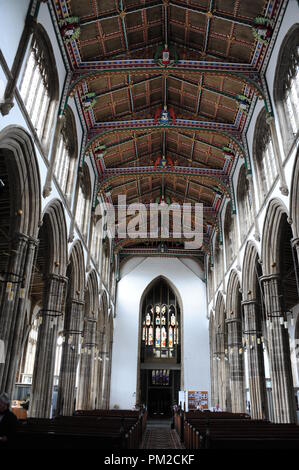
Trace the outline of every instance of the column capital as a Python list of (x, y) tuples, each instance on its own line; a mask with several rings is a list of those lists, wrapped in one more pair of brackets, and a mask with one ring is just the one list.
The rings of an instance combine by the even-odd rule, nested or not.
[(241, 305), (243, 306), (248, 305), (257, 304), (257, 300), (255, 299), (248, 299), (241, 301)]
[(53, 281), (53, 280), (67, 284), (68, 282), (68, 278), (65, 276), (54, 273), (51, 273), (47, 275), (46, 278), (48, 281)]
[(269, 282), (273, 280), (279, 280), (280, 278), (280, 274), (278, 273), (274, 273), (270, 274), (267, 274), (260, 277), (261, 282)]
[(299, 237), (295, 237), (297, 238), (292, 238), (291, 241), (292, 247), (295, 247), (299, 245)]
[(239, 318), (234, 318), (230, 319), (226, 319), (225, 322), (226, 324), (235, 323), (241, 323), (241, 319)]

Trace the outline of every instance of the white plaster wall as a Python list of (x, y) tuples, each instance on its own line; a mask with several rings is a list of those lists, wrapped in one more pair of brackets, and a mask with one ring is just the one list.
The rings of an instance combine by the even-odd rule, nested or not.
[(140, 310), (140, 303), (143, 292), (153, 279), (161, 275), (167, 278), (177, 291), (182, 302), (183, 336), (182, 363), (184, 372), (184, 388), (191, 390), (210, 390), (209, 352), (208, 323), (206, 316), (207, 309), (206, 302), (206, 287), (202, 280), (203, 274), (199, 269), (200, 278), (187, 264), (185, 259), (184, 263), (177, 258), (138, 258), (134, 258), (128, 262), (129, 266), (124, 266), (121, 273), (121, 278), (118, 284), (116, 304), (116, 316), (113, 345), (111, 391), (110, 396), (110, 408), (117, 404), (120, 408), (129, 409), (135, 405), (136, 399), (138, 353)]

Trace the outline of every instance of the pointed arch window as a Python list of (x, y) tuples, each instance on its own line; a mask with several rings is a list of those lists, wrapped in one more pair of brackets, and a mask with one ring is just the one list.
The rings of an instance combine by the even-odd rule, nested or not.
[(276, 70), (275, 84), (274, 89), (274, 95), (278, 111), (283, 137), (283, 144), (288, 147), (293, 143), (294, 137), (299, 131), (299, 38), (299, 27), (297, 24), (286, 37), (279, 54), (278, 63)]
[(31, 43), (28, 56), (20, 85), (20, 93), (29, 116), (40, 140), (44, 143), (48, 143), (58, 97), (58, 78), (53, 51), (50, 41), (45, 31), (41, 25), (37, 25)]
[(180, 342), (180, 307), (172, 290), (164, 280), (161, 280), (156, 283), (146, 297), (143, 308), (142, 329), (142, 338), (143, 360), (170, 359), (177, 360)]
[(70, 200), (72, 191), (77, 155), (77, 143), (76, 128), (74, 118), (72, 112), (68, 106), (65, 112), (65, 116), (64, 121), (58, 140), (56, 156), (55, 155), (54, 173), (58, 183), (62, 191), (68, 200)]

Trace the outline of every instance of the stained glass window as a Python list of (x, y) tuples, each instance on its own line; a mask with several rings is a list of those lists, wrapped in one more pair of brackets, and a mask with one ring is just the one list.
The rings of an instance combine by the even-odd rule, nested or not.
[(177, 356), (177, 348), (179, 344), (180, 310), (176, 297), (173, 292), (164, 280), (160, 280), (148, 294), (144, 303), (142, 323), (142, 345), (145, 359), (170, 359), (175, 360)]

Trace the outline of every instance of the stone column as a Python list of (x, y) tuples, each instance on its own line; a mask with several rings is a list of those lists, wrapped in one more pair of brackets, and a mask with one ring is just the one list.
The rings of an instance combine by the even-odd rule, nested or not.
[(17, 365), (20, 358), (24, 327), (26, 310), (26, 305), (31, 278), (34, 256), (38, 242), (34, 239), (28, 237), (23, 234), (16, 234), (12, 244), (10, 257), (5, 275), (5, 279), (2, 285), (2, 289), (0, 301), (0, 340), (3, 340), (5, 351), (5, 364), (0, 363), (0, 392), (4, 391), (11, 395), (13, 391), (15, 383)]
[(65, 340), (63, 344), (62, 357), (59, 381), (57, 405), (57, 414), (69, 416), (72, 415), (75, 409), (75, 402), (76, 394), (75, 390), (76, 382), (76, 376), (79, 357), (79, 343), (83, 333), (82, 328), (84, 309), (84, 301), (75, 299), (70, 299), (68, 303), (66, 314), (65, 331), (64, 330)]
[(264, 366), (263, 345), (261, 341), (258, 343), (257, 338), (262, 336), (259, 316), (259, 312), (257, 310), (257, 304), (256, 300), (242, 301), (242, 303), (244, 310), (244, 336), (246, 339), (247, 354), (248, 362), (249, 387), (251, 410), (251, 417), (254, 419), (268, 419), (268, 404), (267, 399)]
[(216, 404), (219, 404), (221, 409), (224, 410), (226, 409), (226, 394), (225, 371), (225, 364), (224, 341), (224, 333), (218, 332), (216, 334), (216, 361), (217, 367), (216, 365), (217, 379), (217, 389), (215, 395), (216, 400)]
[(29, 415), (32, 417), (45, 418), (49, 418), (50, 416), (52, 401), (54, 373), (59, 321), (59, 317), (63, 314), (63, 305), (67, 281), (66, 277), (54, 274), (50, 274), (45, 281), (43, 300), (43, 306), (40, 315), (41, 323), (39, 327), (33, 376)]
[(243, 356), (239, 351), (242, 347), (241, 324), (241, 320), (237, 318), (232, 319), (227, 319), (226, 322), (228, 330), (228, 346), (229, 368), (230, 389), (231, 393), (232, 412), (237, 413), (244, 413), (245, 411), (244, 375)]
[(112, 357), (111, 356), (112, 342), (109, 342), (108, 346), (107, 344), (107, 349), (108, 349), (107, 353), (103, 359), (104, 366), (103, 373), (103, 406), (104, 410), (109, 408), (110, 394), (110, 390), (111, 368), (111, 361)]
[(102, 330), (99, 334), (99, 341), (98, 339), (99, 348), (98, 355), (99, 359), (96, 368), (95, 372), (96, 376), (95, 377), (96, 383), (95, 387), (96, 387), (95, 399), (94, 400), (96, 403), (96, 408), (100, 409), (101, 408), (103, 407), (103, 383), (104, 377), (103, 375), (104, 365), (103, 365), (105, 358), (103, 358), (104, 342), (104, 333)]
[(282, 161), (278, 140), (276, 127), (275, 123), (274, 116), (270, 115), (268, 115), (266, 120), (270, 128), (271, 133), (271, 137), (273, 145), (275, 160), (279, 176), (280, 182), (280, 190), (283, 195), (287, 196), (289, 193), (288, 187), (286, 183), (285, 175), (283, 166)]
[(272, 382), (274, 417), (274, 422), (281, 423), (296, 423), (296, 411), (294, 390), (290, 354), (289, 337), (288, 330), (284, 326), (284, 314), (280, 300), (280, 280), (278, 274), (261, 277), (264, 286), (266, 310), (269, 321), (268, 335), (269, 347), (269, 354)]
[(94, 405), (92, 402), (92, 384), (93, 372), (95, 365), (95, 349), (96, 345), (95, 341), (96, 331), (96, 320), (93, 318), (88, 318), (86, 326), (84, 333), (84, 338), (82, 347), (81, 351), (80, 364), (80, 374), (78, 392), (77, 409), (92, 409)]

